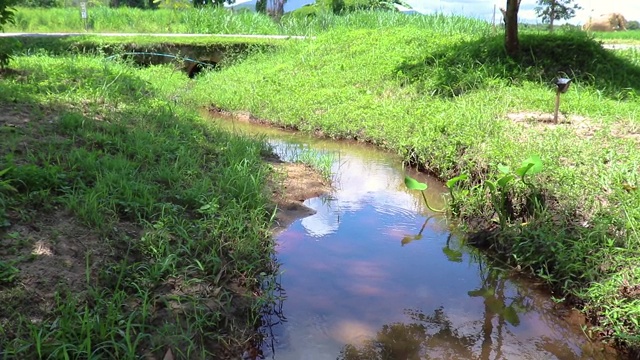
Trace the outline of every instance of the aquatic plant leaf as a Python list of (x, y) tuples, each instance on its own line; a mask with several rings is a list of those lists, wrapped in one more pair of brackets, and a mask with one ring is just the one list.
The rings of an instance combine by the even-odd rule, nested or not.
[(452, 249), (448, 247), (445, 247), (441, 249), (449, 261), (454, 262), (462, 262), (462, 252)]
[(506, 174), (510, 173), (511, 171), (510, 167), (502, 164), (498, 164), (498, 169), (501, 173)]
[(463, 174), (461, 175), (460, 175), (450, 179), (446, 182), (446, 186), (450, 189), (458, 182), (465, 180), (469, 177), (468, 176), (467, 174)]
[(496, 188), (496, 186), (494, 182), (486, 180), (488, 181), (485, 182), (489, 188), (492, 192), (495, 192)]
[(422, 191), (427, 189), (428, 185), (424, 183), (420, 182), (415, 179), (414, 179), (409, 176), (405, 176), (405, 180), (404, 181), (407, 188), (411, 190), (418, 190)]
[(520, 323), (519, 317), (516, 310), (513, 306), (508, 306), (503, 310), (502, 314), (506, 320), (508, 322), (512, 325), (517, 327)]
[(520, 168), (516, 170), (516, 174), (521, 177), (525, 175), (534, 175), (541, 172), (543, 169), (543, 164), (541, 158), (537, 155), (533, 155), (528, 158), (524, 160)]
[(508, 174), (499, 179), (497, 182), (498, 187), (504, 188), (509, 182), (515, 179), (515, 176), (511, 174)]

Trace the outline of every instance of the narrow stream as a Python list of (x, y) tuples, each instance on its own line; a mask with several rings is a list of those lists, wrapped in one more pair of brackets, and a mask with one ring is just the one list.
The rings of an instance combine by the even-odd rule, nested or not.
[(307, 200), (305, 204), (315, 210), (316, 214), (296, 221), (277, 236), (277, 257), (281, 273), (271, 285), (274, 296), (278, 299), (265, 316), (262, 331), (265, 335), (263, 350), (266, 359), (287, 360), (464, 359), (617, 359), (616, 355), (589, 341), (572, 317), (534, 284), (514, 278), (475, 249), (463, 246), (446, 219), (425, 209), (419, 193), (406, 191), (403, 181), (405, 173), (430, 184), (429, 202), (435, 207), (442, 207), (443, 185), (409, 170), (403, 169), (399, 158), (371, 147), (349, 142), (329, 141), (251, 124), (218, 120), (232, 131), (254, 134), (264, 134), (277, 153), (285, 160), (306, 149), (333, 155), (334, 191), (329, 195)]

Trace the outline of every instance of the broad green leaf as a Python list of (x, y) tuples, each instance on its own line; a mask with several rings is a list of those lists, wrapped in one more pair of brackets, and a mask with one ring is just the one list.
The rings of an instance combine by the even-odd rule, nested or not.
[(497, 166), (499, 171), (504, 174), (507, 174), (511, 172), (511, 171), (510, 167), (502, 164), (500, 164)]
[(521, 177), (527, 173), (534, 165), (533, 163), (528, 163), (528, 164), (517, 169), (515, 171), (516, 174)]
[(405, 176), (405, 180), (404, 181), (407, 188), (411, 190), (418, 190), (422, 191), (427, 189), (428, 185), (424, 183), (420, 182), (415, 179), (414, 179), (409, 176)]
[(498, 187), (504, 188), (509, 182), (515, 179), (515, 176), (511, 174), (508, 174), (499, 179), (497, 182)]
[(457, 182), (465, 180), (469, 177), (468, 176), (467, 174), (463, 174), (456, 177), (450, 179), (446, 182), (446, 186), (451, 189)]
[(516, 171), (518, 175), (522, 177), (523, 176), (527, 174), (529, 175), (533, 175), (539, 173), (543, 170), (543, 164), (541, 158), (537, 155), (533, 155), (523, 161), (521, 168), (517, 170), (519, 170), (525, 168), (530, 164), (534, 164), (532, 166), (523, 172), (522, 173), (518, 173), (518, 171)]
[(496, 190), (496, 186), (494, 182), (488, 180), (484, 182), (486, 183), (486, 184), (489, 188), (491, 192), (495, 192)]
[(8, 172), (13, 168), (9, 167), (7, 168), (6, 168), (2, 170), (0, 170), (0, 176), (2, 176)]

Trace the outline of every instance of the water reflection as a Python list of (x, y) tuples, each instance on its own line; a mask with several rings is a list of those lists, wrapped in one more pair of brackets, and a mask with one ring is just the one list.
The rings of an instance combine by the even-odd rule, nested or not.
[(518, 292), (508, 297), (506, 289), (510, 286), (508, 278), (497, 269), (486, 268), (482, 273), (481, 287), (467, 292), (470, 297), (478, 297), (482, 299), (484, 308), (481, 316), (467, 321), (455, 321), (447, 312), (445, 306), (436, 307), (429, 315), (418, 309), (406, 309), (405, 313), (409, 320), (404, 322), (396, 322), (383, 325), (373, 338), (366, 340), (360, 345), (348, 344), (343, 347), (337, 359), (342, 360), (445, 359), (569, 359), (605, 359), (608, 355), (587, 347), (583, 349), (567, 345), (567, 338), (559, 337), (553, 333), (518, 340), (512, 330), (520, 324), (520, 314), (538, 311), (546, 323), (552, 329), (556, 328), (557, 317), (549, 312), (539, 312), (535, 305), (534, 300), (527, 292)]
[[(588, 348), (589, 342), (581, 331), (564, 321), (547, 295), (538, 291), (533, 284), (512, 279), (476, 251), (463, 246), (445, 219), (424, 209), (420, 192), (406, 192), (403, 181), (405, 171), (396, 157), (353, 143), (330, 142), (278, 133), (268, 128), (267, 137), (277, 150), (308, 146), (318, 150), (338, 152), (333, 168), (336, 189), (331, 195), (305, 201), (318, 213), (295, 222), (278, 236), (276, 249), (281, 275), (268, 284), (275, 299), (264, 316), (265, 356), (276, 360), (335, 359), (523, 359), (595, 359), (608, 357)], [(442, 208), (441, 186), (418, 174), (407, 172), (411, 177), (430, 182), (429, 202)], [(253, 125), (252, 131), (261, 130)]]

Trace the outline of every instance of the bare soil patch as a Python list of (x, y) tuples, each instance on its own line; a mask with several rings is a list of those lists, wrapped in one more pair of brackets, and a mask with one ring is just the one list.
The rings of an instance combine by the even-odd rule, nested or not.
[[(88, 289), (87, 277), (91, 281), (97, 273), (99, 269), (109, 257), (111, 252), (107, 245), (95, 232), (79, 223), (70, 213), (61, 210), (50, 213), (41, 212), (33, 216), (34, 221), (29, 223), (16, 223), (0, 234), (0, 260), (12, 264), (19, 271), (14, 286), (14, 294), (19, 297), (3, 298), (16, 307), (11, 309), (5, 308), (4, 311), (16, 311), (22, 314), (29, 314), (31, 321), (41, 321), (45, 315), (55, 307), (55, 296), (57, 291), (67, 291), (79, 297)], [(12, 314), (4, 313), (2, 317), (3, 322)]]
[[(572, 115), (566, 116), (562, 114), (558, 114), (558, 122), (555, 122), (553, 114), (549, 113), (533, 112), (518, 112), (514, 113), (509, 113), (505, 116), (515, 123), (519, 123), (524, 127), (543, 132), (548, 129), (563, 128), (569, 128), (573, 130), (577, 136), (585, 139), (589, 139), (593, 137), (595, 133), (603, 129), (603, 126), (595, 123), (588, 118), (577, 115)], [(613, 137), (632, 140), (640, 145), (640, 129), (634, 124), (617, 123), (611, 128), (610, 133)]]
[(306, 217), (315, 214), (315, 211), (302, 203), (307, 199), (319, 196), (330, 192), (331, 188), (327, 181), (316, 171), (307, 165), (295, 163), (287, 163), (276, 160), (271, 160), (270, 162), (277, 172), (282, 175), (281, 184), (273, 187), (273, 197), (277, 206), (277, 210), (275, 224), (275, 232), (282, 231), (293, 222), (298, 219)]
[(595, 132), (601, 129), (601, 126), (595, 124), (585, 117), (573, 115), (567, 116), (560, 114), (558, 116), (558, 122), (554, 122), (554, 115), (549, 113), (533, 112), (508, 113), (506, 117), (516, 123), (522, 124), (524, 127), (536, 130), (543, 131), (547, 129), (554, 129), (560, 127), (569, 127), (573, 128), (576, 134), (583, 138), (590, 138), (594, 136)]
[[(275, 157), (266, 159), (282, 177), (273, 180), (271, 186), (273, 190), (273, 198), (277, 208), (274, 231), (278, 232), (283, 230), (296, 220), (315, 214), (314, 210), (304, 205), (303, 202), (308, 199), (329, 193), (332, 189), (328, 181), (321, 176), (318, 172), (309, 166), (297, 163), (286, 163)], [(211, 107), (207, 110), (214, 116), (233, 120), (246, 123), (264, 124), (269, 122), (261, 120), (250, 113), (242, 111), (234, 112), (229, 111), (216, 107)]]

